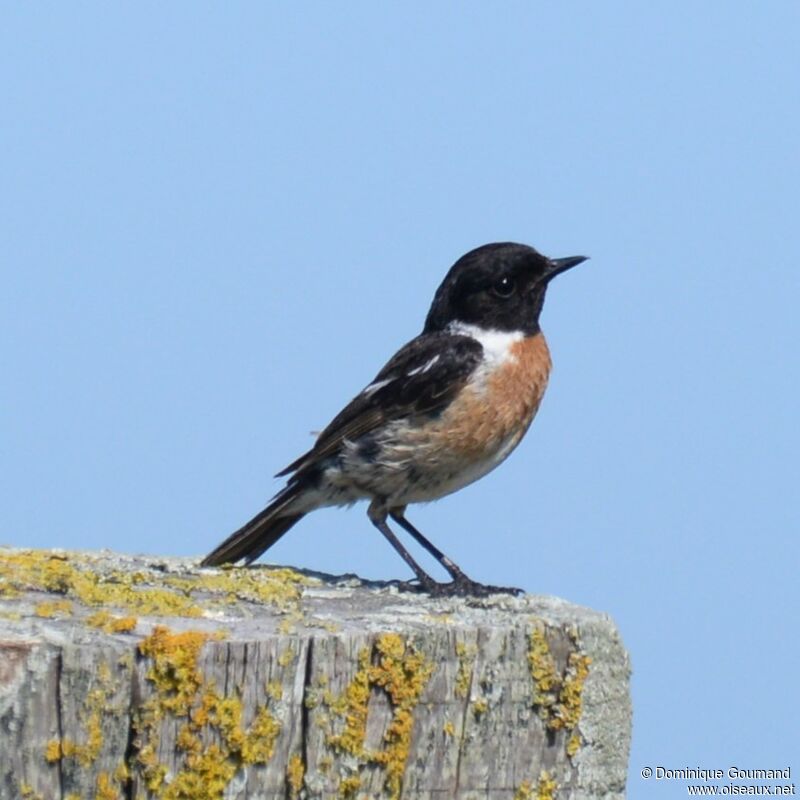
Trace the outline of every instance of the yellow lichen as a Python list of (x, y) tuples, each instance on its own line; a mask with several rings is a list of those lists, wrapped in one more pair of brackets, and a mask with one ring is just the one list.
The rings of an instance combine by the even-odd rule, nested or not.
[(167, 577), (164, 583), (189, 593), (201, 590), (226, 599), (230, 602), (242, 600), (279, 606), (299, 599), (303, 586), (310, 585), (315, 581), (289, 568), (254, 569), (250, 568), (228, 568), (215, 573), (205, 573), (188, 577)]
[(38, 603), (34, 608), (34, 612), (36, 616), (44, 618), (52, 618), (58, 615), (72, 615), (72, 603), (67, 600), (56, 600), (54, 601), (46, 601)]
[(325, 703), (335, 715), (345, 715), (345, 726), (342, 733), (329, 737), (329, 744), (336, 749), (358, 756), (363, 755), (370, 690), (370, 675), (371, 667), (369, 649), (363, 648), (359, 655), (359, 668), (341, 698), (336, 698), (330, 691), (324, 694)]
[(529, 647), (528, 654), (529, 670), (534, 684), (532, 701), (534, 706), (538, 707), (540, 717), (547, 722), (550, 712), (550, 708), (556, 703), (558, 687), (560, 683), (555, 663), (546, 638), (544, 628), (536, 625), (529, 635)]
[(297, 655), (291, 646), (290, 646), (280, 654), (277, 659), (277, 662), (280, 666), (285, 667), (289, 666), (295, 659)]
[(532, 703), (548, 729), (552, 731), (564, 730), (571, 734), (566, 740), (566, 750), (569, 757), (574, 757), (580, 748), (582, 739), (575, 729), (579, 723), (582, 711), (582, 699), (584, 684), (589, 672), (591, 658), (580, 651), (577, 630), (568, 630), (569, 637), (577, 649), (568, 654), (566, 668), (560, 673), (550, 649), (544, 627), (538, 623), (529, 634), (528, 662), (530, 674), (533, 682)]
[(563, 678), (555, 717), (551, 724), (551, 729), (565, 728), (572, 731), (578, 723), (582, 712), (582, 697), (584, 684), (589, 672), (591, 658), (583, 653), (573, 652), (569, 654), (567, 670)]
[(361, 785), (360, 777), (357, 775), (352, 775), (342, 779), (339, 784), (338, 795), (343, 800), (356, 797)]
[(488, 701), (484, 698), (478, 698), (472, 705), (472, 710), (476, 717), (479, 717), (486, 713), (488, 709)]
[(130, 778), (130, 771), (127, 764), (123, 760), (117, 767), (114, 772), (114, 777), (119, 783), (124, 785)]
[(452, 614), (448, 613), (441, 613), (437, 614), (426, 614), (424, 618), (428, 621), (435, 623), (444, 624), (446, 625), (453, 624), (455, 620), (454, 619)]
[[(83, 702), (85, 713), (81, 720), (81, 726), (85, 731), (85, 740), (79, 743), (68, 737), (50, 740), (46, 746), (44, 757), (49, 764), (64, 759), (71, 760), (86, 770), (94, 766), (101, 754), (103, 746), (103, 732), (106, 714), (115, 713), (111, 702), (113, 689), (111, 668), (107, 662), (101, 662), (97, 667), (95, 677), (95, 686), (89, 690)], [(94, 800), (115, 800), (122, 794), (129, 777), (126, 765), (122, 762), (112, 775), (102, 770), (96, 777)]]
[[(154, 695), (142, 704), (136, 722), (138, 749), (137, 760), (149, 791), (161, 800), (221, 800), (226, 788), (243, 765), (266, 763), (272, 756), (280, 725), (266, 705), (258, 706), (249, 725), (245, 725), (243, 702), (238, 696), (221, 696), (212, 682), (206, 681), (198, 666), (200, 652), (213, 635), (195, 631), (175, 633), (159, 625), (139, 646), (140, 652), (152, 662), (146, 675), (154, 690)], [(179, 723), (176, 745), (182, 756), (182, 767), (169, 780), (166, 768), (158, 759), (160, 725), (166, 716)], [(214, 744), (207, 745), (208, 734), (213, 734)]]
[(467, 646), (464, 642), (457, 642), (455, 646), (455, 651), (459, 661), (459, 665), (454, 688), (454, 693), (457, 698), (466, 698), (469, 694), (472, 676), (472, 663), (476, 653), (476, 648)]
[(251, 723), (246, 736), (242, 738), (240, 747), (241, 761), (245, 764), (265, 764), (273, 755), (275, 742), (281, 730), (281, 723), (274, 718), (266, 705), (258, 709), (254, 719)]
[(88, 556), (69, 556), (33, 550), (7, 551), (0, 549), (0, 594), (9, 592), (37, 591), (59, 594), (88, 606), (113, 606), (134, 610), (142, 614), (199, 616), (202, 612), (189, 599), (170, 589), (139, 587), (141, 580), (140, 574), (114, 570), (104, 573), (92, 568), (98, 561)]
[(45, 752), (45, 759), (50, 763), (58, 761), (62, 758), (61, 743), (58, 739), (48, 741)]
[(83, 702), (86, 714), (81, 722), (86, 734), (85, 741), (79, 743), (68, 737), (58, 740), (49, 740), (45, 750), (45, 759), (50, 763), (63, 759), (72, 759), (85, 768), (91, 767), (99, 757), (103, 744), (103, 731), (104, 715), (108, 714), (111, 691), (109, 684), (111, 680), (110, 669), (106, 663), (101, 663), (98, 668), (96, 677), (97, 685), (89, 691)]
[(537, 788), (536, 800), (554, 800), (558, 787), (557, 783), (546, 770), (541, 770), (539, 778)]
[(130, 616), (121, 617), (115, 616), (104, 610), (100, 610), (86, 618), (86, 623), (107, 633), (128, 633), (135, 629), (138, 621), (136, 617)]
[[(273, 605), (283, 610), (297, 614), (303, 586), (315, 582), (291, 569), (230, 569), (177, 576), (154, 569), (136, 571), (107, 567), (101, 557), (75, 553), (65, 554), (32, 550), (12, 550), (0, 548), (0, 597), (15, 597), (25, 592), (42, 592), (62, 596), (59, 601), (43, 601), (37, 608), (37, 613), (48, 616), (66, 611), (67, 605), (54, 606), (49, 603), (79, 603), (84, 606), (133, 612), (140, 616), (185, 617), (199, 617), (206, 614), (205, 609), (241, 601)], [(105, 630), (96, 617), (94, 624)]]
[(283, 635), (289, 635), (294, 633), (298, 624), (302, 624), (306, 621), (302, 613), (299, 610), (295, 609), (288, 612), (278, 625), (278, 631)]
[[(246, 718), (240, 697), (224, 697), (203, 676), (197, 663), (210, 634), (199, 632), (174, 633), (158, 626), (142, 643), (141, 654), (150, 660), (147, 673), (148, 692), (137, 713), (135, 751), (130, 763), (97, 777), (96, 800), (123, 794), (130, 786), (129, 768), (140, 775), (145, 789), (157, 800), (218, 800), (244, 764), (263, 764), (271, 758), (280, 727), (269, 706), (281, 698), (282, 687), (277, 680), (266, 685), (267, 701)], [(123, 568), (109, 568), (101, 558), (77, 554), (59, 555), (28, 550), (0, 550), (0, 599), (30, 592), (53, 594), (35, 608), (49, 616), (74, 612), (92, 625), (113, 634), (133, 630), (137, 615), (208, 617), (207, 610), (241, 601), (275, 605), (284, 615), (283, 630), (291, 630), (296, 623), (328, 625), (303, 619), (298, 602), (307, 579), (290, 570), (221, 570), (182, 575), (146, 568), (133, 573)], [(308, 696), (306, 705), (325, 704), (315, 714), (315, 723), (324, 717), (330, 746), (355, 758), (357, 766), (345, 766), (339, 792), (358, 795), (361, 785), (360, 768), (370, 766), (383, 769), (384, 797), (399, 797), (413, 730), (413, 714), (433, 667), (398, 634), (382, 634), (372, 650), (360, 653), (355, 677), (339, 696), (324, 687)], [(579, 751), (583, 685), (589, 673), (590, 659), (579, 650), (554, 658), (542, 623), (530, 633), (528, 660), (533, 687), (532, 702), (549, 731), (564, 731), (563, 740), (570, 758)], [(103, 749), (102, 732), (111, 695), (106, 687), (91, 686), (87, 698), (88, 708), (79, 738), (48, 742), (44, 755), (50, 763), (69, 757), (82, 767), (95, 763)], [(392, 713), (382, 744), (373, 749), (365, 743), (370, 696), (379, 690), (387, 695)], [(455, 644), (459, 663), (453, 691), (457, 697), (469, 697), (473, 656), (463, 642)], [(177, 739), (179, 765), (171, 775), (159, 759), (159, 735), (164, 724), (172, 725)], [(287, 787), (295, 798), (302, 790), (305, 766), (297, 755), (287, 769)], [(543, 771), (535, 788), (539, 800), (551, 800), (557, 784)], [(284, 668), (297, 658), (296, 652), (289, 646), (276, 661)], [(487, 698), (480, 698), (471, 706), (476, 715), (488, 711)], [(444, 722), (444, 735), (455, 736), (455, 725)], [(101, 683), (111, 674), (108, 666), (97, 674)], [(318, 765), (323, 773), (331, 761), (323, 756)], [(88, 616), (79, 604), (98, 611)]]
[(190, 631), (175, 633), (163, 626), (156, 626), (150, 635), (139, 643), (139, 650), (142, 655), (152, 660), (152, 664), (147, 674), (147, 678), (155, 687), (161, 698), (162, 703), (167, 709), (187, 713), (203, 680), (197, 665), (199, 655), (202, 648), (209, 639), (209, 634), (204, 632)]
[(118, 788), (115, 784), (114, 779), (106, 772), (100, 772), (97, 778), (95, 800), (116, 800), (119, 796)]
[(305, 772), (305, 765), (300, 754), (295, 753), (290, 757), (288, 762), (286, 776), (290, 791), (290, 800), (296, 800), (299, 796), (300, 792), (303, 787)]
[(237, 766), (226, 758), (224, 750), (215, 744), (211, 744), (205, 751), (189, 753), (186, 758), (185, 767), (174, 776), (166, 786), (160, 787), (157, 796), (161, 800), (208, 800), (222, 798), (226, 788), (238, 770)]
[(558, 786), (556, 782), (546, 770), (542, 770), (535, 789), (533, 784), (530, 780), (523, 781), (517, 789), (514, 795), (514, 800), (547, 800), (554, 800)]
[(531, 781), (526, 780), (522, 782), (515, 792), (514, 795), (514, 800), (530, 800), (533, 796), (533, 787)]
[[(432, 671), (432, 665), (411, 645), (396, 633), (385, 633), (378, 637), (375, 647), (374, 660), (366, 647), (359, 655), (359, 668), (340, 698), (326, 697), (326, 703), (334, 715), (344, 717), (344, 727), (342, 732), (328, 736), (328, 742), (334, 749), (351, 754), (363, 763), (381, 765), (385, 771), (384, 786), (387, 797), (394, 799), (400, 796), (402, 781), (409, 753), (414, 720), (413, 713)], [(366, 728), (370, 695), (373, 688), (382, 689), (388, 696), (392, 709), (392, 718), (384, 735), (384, 747), (379, 750), (368, 750), (365, 746)], [(357, 789), (356, 774), (345, 778), (340, 785), (340, 794), (343, 786)]]

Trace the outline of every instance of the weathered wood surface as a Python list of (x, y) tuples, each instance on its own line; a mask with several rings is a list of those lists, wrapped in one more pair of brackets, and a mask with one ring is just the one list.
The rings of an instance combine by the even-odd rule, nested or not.
[(629, 662), (614, 626), (607, 616), (554, 598), (498, 596), (481, 600), (435, 599), (351, 580), (323, 580), (285, 569), (198, 570), (190, 560), (0, 549), (0, 800), (61, 800), (261, 798), (476, 798), (622, 798), (630, 736)]

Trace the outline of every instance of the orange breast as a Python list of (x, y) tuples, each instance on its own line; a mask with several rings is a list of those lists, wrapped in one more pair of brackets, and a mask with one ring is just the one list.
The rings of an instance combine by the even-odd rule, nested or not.
[(465, 458), (483, 458), (502, 448), (510, 452), (523, 436), (535, 416), (545, 391), (551, 367), (550, 355), (544, 336), (539, 333), (512, 344), (505, 358), (479, 381), (469, 384), (461, 394), (426, 432), (437, 440), (438, 447)]

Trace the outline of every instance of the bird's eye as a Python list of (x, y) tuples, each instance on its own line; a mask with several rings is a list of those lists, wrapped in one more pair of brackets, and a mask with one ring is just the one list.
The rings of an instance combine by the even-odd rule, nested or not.
[(506, 275), (498, 279), (493, 286), (493, 291), (499, 298), (509, 298), (515, 292), (516, 286), (514, 279), (510, 276)]

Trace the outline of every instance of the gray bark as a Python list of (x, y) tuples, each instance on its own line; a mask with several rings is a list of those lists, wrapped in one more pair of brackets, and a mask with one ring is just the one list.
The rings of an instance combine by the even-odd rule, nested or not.
[(493, 798), (623, 798), (630, 736), (629, 661), (614, 624), (606, 615), (550, 597), (500, 595), (484, 599), (437, 599), (351, 578), (314, 577), (268, 567), (233, 570), (198, 570), (191, 560), (0, 549), (0, 799), (223, 798)]

